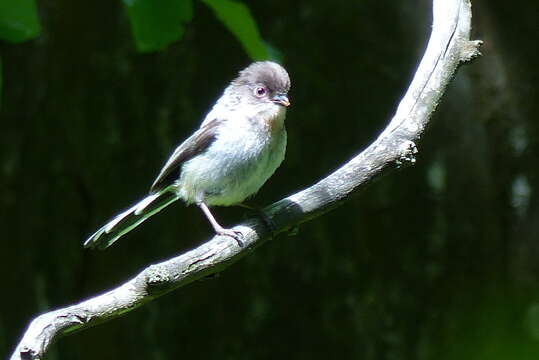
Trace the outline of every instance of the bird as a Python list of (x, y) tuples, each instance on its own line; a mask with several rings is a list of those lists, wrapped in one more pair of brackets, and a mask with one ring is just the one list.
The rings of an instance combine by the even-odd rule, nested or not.
[(251, 64), (239, 72), (236, 77), (232, 80), (204, 118), (199, 128), (176, 148), (165, 163), (152, 185), (148, 195), (134, 205), (113, 218), (89, 237), (82, 245), (86, 248), (105, 249), (146, 220), (177, 200), (181, 199), (187, 205), (196, 204), (202, 211), (217, 234), (232, 237), (241, 245), (242, 233), (236, 230), (228, 229), (221, 226), (210, 211), (210, 207), (239, 205), (248, 198), (254, 195), (271, 176), (284, 160), (287, 141), (287, 134), (285, 126), (286, 111), (290, 104), (288, 94), (291, 84), (287, 71), (278, 63), (270, 61), (259, 61)]

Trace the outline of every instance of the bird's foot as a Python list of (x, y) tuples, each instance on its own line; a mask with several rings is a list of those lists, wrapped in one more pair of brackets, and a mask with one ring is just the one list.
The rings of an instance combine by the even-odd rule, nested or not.
[(243, 247), (244, 246), (243, 241), (242, 241), (244, 237), (242, 232), (237, 230), (228, 229), (222, 228), (218, 228), (220, 229), (215, 229), (216, 233), (223, 236), (228, 236), (234, 239), (237, 243), (239, 247)]

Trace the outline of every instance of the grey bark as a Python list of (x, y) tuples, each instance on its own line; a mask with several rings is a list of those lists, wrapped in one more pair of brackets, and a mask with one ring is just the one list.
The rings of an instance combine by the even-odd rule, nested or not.
[(129, 281), (107, 292), (76, 304), (39, 315), (30, 323), (10, 359), (40, 359), (44, 357), (51, 344), (60, 337), (113, 319), (173, 290), (209, 275), (218, 273), (279, 233), (285, 232), (301, 223), (311, 220), (338, 206), (365, 187), (368, 183), (392, 170), (415, 162), (416, 146), (447, 86), (459, 65), (480, 55), (478, 48), (481, 41), (470, 41), (471, 19), (471, 5), (469, 0), (434, 0), (432, 33), (425, 53), (410, 85), (388, 126), (372, 144), (342, 167), (312, 186), (266, 207), (263, 211), (272, 227), (271, 231), (262, 220), (250, 219), (234, 227), (244, 234), (244, 247), (239, 247), (237, 242), (231, 238), (218, 236), (190, 251), (166, 261), (149, 266)]

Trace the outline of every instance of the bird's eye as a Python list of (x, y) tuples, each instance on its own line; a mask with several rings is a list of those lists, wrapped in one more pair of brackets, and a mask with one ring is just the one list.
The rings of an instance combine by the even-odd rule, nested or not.
[(254, 92), (256, 97), (262, 97), (267, 94), (265, 93), (267, 92), (266, 88), (262, 87), (257, 87)]

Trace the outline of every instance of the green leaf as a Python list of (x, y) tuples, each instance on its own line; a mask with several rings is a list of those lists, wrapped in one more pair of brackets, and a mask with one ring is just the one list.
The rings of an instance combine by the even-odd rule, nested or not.
[(25, 41), (33, 38), (39, 35), (40, 31), (40, 26), (37, 13), (36, 5), (34, 0), (0, 0), (0, 38), (15, 43)]
[(135, 41), (137, 49), (142, 52), (149, 52), (163, 49), (172, 43), (180, 39), (184, 31), (184, 25), (192, 19), (193, 13), (193, 7), (192, 0), (122, 0), (126, 7)]
[(205, 3), (214, 11), (217, 17), (235, 36), (240, 42), (247, 53), (253, 60), (263, 60), (271, 58), (270, 53), (259, 33), (258, 28), (255, 21), (246, 5), (238, 1), (230, 0), (201, 0)]

